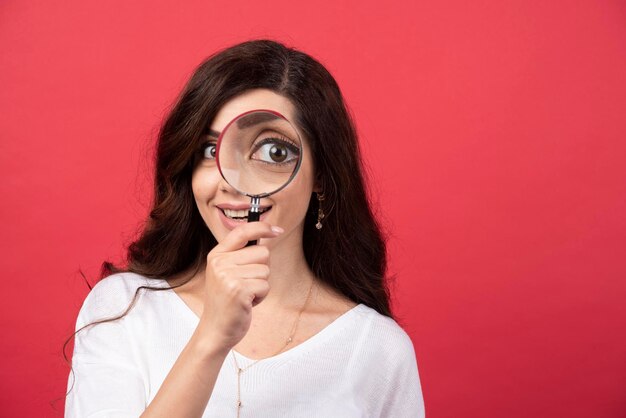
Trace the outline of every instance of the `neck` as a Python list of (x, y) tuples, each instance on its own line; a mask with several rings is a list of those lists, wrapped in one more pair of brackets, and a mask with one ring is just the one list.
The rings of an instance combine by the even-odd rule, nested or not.
[[(309, 290), (316, 280), (306, 261), (302, 246), (302, 231), (294, 230), (291, 236), (285, 236), (276, 246), (270, 246), (270, 275), (269, 280), (270, 290), (263, 302), (253, 308), (259, 311), (274, 311), (282, 309), (299, 311), (305, 302)], [(312, 290), (311, 298), (315, 297), (315, 289)]]

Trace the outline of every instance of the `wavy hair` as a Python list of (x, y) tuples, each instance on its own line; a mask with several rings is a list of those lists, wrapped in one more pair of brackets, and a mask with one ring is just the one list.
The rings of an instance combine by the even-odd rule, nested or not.
[[(203, 150), (203, 137), (218, 111), (227, 101), (250, 89), (265, 88), (290, 99), (296, 108), (295, 122), (309, 140), (316, 174), (324, 196), (324, 229), (315, 229), (318, 200), (311, 197), (304, 224), (303, 247), (306, 260), (314, 275), (356, 303), (362, 303), (391, 318), (389, 280), (386, 276), (387, 263), (385, 241), (368, 199), (356, 130), (337, 83), (323, 65), (309, 55), (271, 40), (252, 40), (227, 48), (212, 55), (199, 65), (184, 88), (159, 131), (155, 159), (154, 193), (151, 211), (138, 238), (128, 246), (125, 268), (106, 261), (102, 265), (100, 280), (116, 272), (133, 272), (147, 277), (164, 280), (189, 269), (197, 273), (217, 241), (205, 224), (195, 204), (191, 184), (192, 172), (201, 159)], [(185, 282), (173, 287), (139, 287), (127, 309), (120, 315), (85, 325), (68, 338), (63, 349), (75, 334), (88, 326), (123, 318), (132, 308), (141, 289), (160, 291), (182, 286)]]

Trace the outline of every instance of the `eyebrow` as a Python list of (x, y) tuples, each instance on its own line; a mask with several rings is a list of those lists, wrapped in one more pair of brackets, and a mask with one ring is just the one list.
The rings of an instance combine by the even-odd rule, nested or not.
[[(274, 120), (280, 118), (278, 116), (271, 113), (252, 113), (241, 118), (236, 121), (238, 129), (244, 129), (264, 122)], [(218, 132), (212, 129), (208, 129), (208, 135), (212, 137), (218, 138), (222, 132)]]
[(241, 118), (237, 120), (237, 125), (240, 129), (244, 129), (264, 122), (273, 120), (278, 119), (277, 115), (270, 113), (263, 112), (261, 113), (252, 113)]

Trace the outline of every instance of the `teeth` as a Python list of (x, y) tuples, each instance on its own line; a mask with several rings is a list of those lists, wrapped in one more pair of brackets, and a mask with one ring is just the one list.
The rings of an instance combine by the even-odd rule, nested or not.
[[(249, 209), (241, 210), (234, 210), (223, 208), (225, 209), (222, 209), (225, 215), (230, 218), (247, 218), (249, 213)], [(262, 208), (260, 212), (262, 213), (265, 212), (271, 208), (269, 207), (267, 208)]]
[(239, 217), (239, 218), (243, 217), (247, 217), (248, 215), (249, 210), (239, 210), (223, 209), (224, 212), (226, 216), (230, 218)]

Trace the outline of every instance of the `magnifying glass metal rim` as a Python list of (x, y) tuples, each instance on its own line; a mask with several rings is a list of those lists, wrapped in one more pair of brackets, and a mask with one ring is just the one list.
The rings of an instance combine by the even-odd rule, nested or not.
[[(215, 151), (217, 167), (223, 179), (240, 194), (253, 198), (262, 198), (273, 194), (285, 188), (293, 179), (297, 174), (301, 166), (303, 154), (303, 143), (302, 138), (293, 124), (290, 120), (280, 113), (274, 110), (268, 109), (254, 109), (242, 113), (233, 118), (223, 129), (218, 137)], [(247, 193), (232, 185), (224, 174), (220, 162), (220, 148), (224, 135), (232, 124), (244, 116), (251, 113), (255, 113), (256, 112), (264, 112), (273, 114), (289, 123), (298, 137), (300, 144), (300, 154), (295, 168), (287, 181), (283, 185), (276, 189), (271, 191), (257, 194), (253, 194)]]

